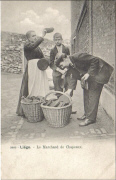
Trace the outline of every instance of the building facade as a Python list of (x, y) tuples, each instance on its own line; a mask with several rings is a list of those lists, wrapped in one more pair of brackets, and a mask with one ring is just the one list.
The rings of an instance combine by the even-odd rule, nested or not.
[[(116, 5), (115, 0), (74, 0), (76, 1), (71, 1), (71, 52), (72, 54), (80, 51), (82, 52), (86, 52), (92, 54), (101, 58), (107, 62), (115, 68), (115, 50), (116, 36), (115, 38), (116, 30), (115, 26), (116, 24), (115, 22), (116, 18)], [(103, 107), (106, 111), (112, 118), (113, 119), (115, 119), (115, 73), (113, 72), (109, 82), (106, 86), (105, 84), (100, 101)]]

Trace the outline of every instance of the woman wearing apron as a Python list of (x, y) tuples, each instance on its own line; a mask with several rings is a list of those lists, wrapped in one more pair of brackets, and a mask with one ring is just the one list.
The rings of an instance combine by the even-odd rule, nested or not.
[(27, 41), (24, 46), (24, 54), (27, 60), (27, 63), (23, 77), (20, 92), (19, 99), (16, 113), (18, 114), (16, 115), (23, 116), (24, 114), (21, 105), (21, 97), (24, 96), (42, 96), (44, 97), (49, 91), (49, 87), (48, 80), (47, 76), (46, 71), (42, 71), (38, 68), (37, 64), (38, 60), (43, 58), (44, 60), (44, 56), (39, 46), (44, 39), (42, 38), (46, 35), (46, 31), (44, 29), (42, 37), (37, 37), (35, 32), (33, 31), (29, 31), (26, 33)]

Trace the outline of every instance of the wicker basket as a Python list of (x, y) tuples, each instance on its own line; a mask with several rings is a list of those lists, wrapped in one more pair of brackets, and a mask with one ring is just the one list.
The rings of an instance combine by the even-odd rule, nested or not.
[(48, 96), (49, 95), (53, 93), (56, 94), (54, 93), (59, 93), (65, 95), (69, 98), (70, 102), (70, 104), (66, 106), (62, 107), (53, 107), (45, 106), (42, 102), (41, 106), (44, 114), (44, 116), (47, 121), (49, 125), (49, 126), (54, 127), (62, 127), (66, 126), (69, 122), (70, 121), (70, 117), (72, 110), (71, 98), (67, 95), (62, 92), (57, 91), (53, 91), (49, 93), (45, 96), (45, 101)]
[(41, 106), (40, 107), (41, 103), (37, 102), (39, 103), (26, 103), (23, 101), (21, 101), (21, 103), (25, 116), (26, 117), (28, 122), (35, 123), (43, 120), (44, 117)]

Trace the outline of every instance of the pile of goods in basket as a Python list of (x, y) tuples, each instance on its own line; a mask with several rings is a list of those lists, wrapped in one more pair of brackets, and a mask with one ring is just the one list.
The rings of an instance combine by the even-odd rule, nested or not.
[[(53, 92), (49, 92), (45, 97), (45, 102), (41, 104), (41, 105), (45, 119), (47, 120), (49, 126), (54, 127), (63, 127), (67, 125), (70, 121), (70, 117), (72, 110), (72, 102), (70, 97), (64, 93), (63, 92), (55, 91), (51, 91)], [(54, 96), (53, 96), (54, 94), (56, 95)], [(51, 95), (52, 95), (52, 97), (50, 97)]]
[(30, 97), (30, 96), (25, 97), (23, 96), (22, 95), (21, 102), (24, 102), (25, 104), (28, 103), (26, 104), (31, 103), (44, 103), (45, 102), (44, 97), (40, 96), (35, 97), (35, 96)]
[(23, 96), (21, 100), (21, 103), (23, 111), (25, 115), (25, 118), (26, 116), (28, 122), (35, 122), (42, 121), (44, 116), (43, 113), (42, 109), (41, 108), (41, 103), (44, 103), (45, 102), (44, 97), (39, 96), (37, 97), (33, 97), (35, 96), (31, 97), (29, 96), (25, 97)]
[(66, 106), (70, 104), (70, 102), (66, 96), (62, 95), (63, 96), (58, 97), (60, 98), (47, 100), (43, 103), (44, 106), (55, 107), (62, 107)]
[(64, 103), (66, 102), (61, 101), (58, 99), (53, 99), (49, 100), (45, 100), (47, 101), (42, 105), (53, 107), (61, 107), (69, 105), (69, 103)]

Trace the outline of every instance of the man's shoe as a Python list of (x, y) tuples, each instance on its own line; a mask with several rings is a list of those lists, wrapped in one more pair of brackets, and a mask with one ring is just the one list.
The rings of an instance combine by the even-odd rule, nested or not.
[(81, 120), (85, 120), (86, 118), (86, 116), (84, 115), (81, 117), (76, 119)]
[(85, 126), (95, 123), (95, 121), (90, 121), (89, 119), (85, 119), (85, 121), (80, 123), (79, 126)]

